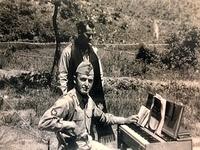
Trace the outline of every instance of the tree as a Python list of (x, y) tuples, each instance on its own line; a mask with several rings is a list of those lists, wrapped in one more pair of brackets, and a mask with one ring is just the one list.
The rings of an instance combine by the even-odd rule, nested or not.
[(59, 31), (57, 23), (57, 18), (59, 10), (59, 8), (61, 4), (61, 0), (52, 0), (51, 2), (54, 6), (54, 12), (52, 18), (54, 31), (55, 35), (56, 43), (56, 48), (54, 58), (53, 65), (51, 71), (51, 78), (52, 80), (55, 68), (56, 66), (58, 69), (58, 63), (60, 56), (60, 42), (59, 35)]
[[(61, 41), (60, 34), (57, 21), (58, 19), (59, 8), (63, 5), (68, 5), (68, 8), (71, 8), (67, 10), (69, 11), (64, 11), (67, 13), (63, 14), (62, 10), (60, 13), (62, 18), (66, 19), (70, 18), (73, 19), (77, 18), (76, 14), (79, 14), (79, 11), (72, 11), (75, 10), (80, 10), (78, 9), (78, 5), (76, 5), (73, 1), (65, 0), (51, 0), (51, 2), (54, 6), (54, 12), (52, 17), (53, 25), (54, 32), (56, 41), (56, 48), (54, 58), (53, 65), (51, 70), (51, 74), (52, 80), (54, 75), (55, 69), (56, 68), (58, 68), (58, 64), (60, 56), (60, 43)], [(71, 16), (69, 15), (70, 13), (71, 15)]]

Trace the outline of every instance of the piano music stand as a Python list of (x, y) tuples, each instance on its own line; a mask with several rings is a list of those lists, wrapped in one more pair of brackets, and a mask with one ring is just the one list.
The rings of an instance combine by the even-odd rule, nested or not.
[[(167, 100), (166, 104), (165, 117), (164, 124), (162, 129), (162, 133), (163, 133), (168, 136), (176, 140), (178, 136), (178, 133), (180, 128), (182, 117), (183, 117), (184, 105), (180, 103), (177, 103)], [(150, 109), (151, 104), (153, 101), (154, 99), (154, 106), (152, 110), (152, 116), (159, 120), (160, 118), (160, 106), (161, 108), (160, 100), (159, 100), (156, 98), (153, 99), (154, 94), (149, 94), (148, 97), (146, 104), (146, 107)]]

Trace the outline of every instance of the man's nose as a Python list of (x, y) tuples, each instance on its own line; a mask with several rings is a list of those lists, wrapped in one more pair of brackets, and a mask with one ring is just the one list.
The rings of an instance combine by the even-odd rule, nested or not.
[(89, 81), (87, 79), (85, 82), (86, 87), (87, 86), (89, 85)]

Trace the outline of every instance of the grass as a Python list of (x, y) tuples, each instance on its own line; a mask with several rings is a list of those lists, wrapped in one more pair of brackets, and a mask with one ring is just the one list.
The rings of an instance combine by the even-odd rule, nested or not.
[[(0, 149), (5, 150), (28, 150), (26, 149), (33, 150), (42, 150), (47, 149), (47, 144), (44, 142), (42, 142), (41, 138), (36, 135), (31, 135), (30, 130), (27, 130), (14, 127), (2, 126), (0, 128)], [(39, 139), (41, 140), (38, 140)], [(55, 149), (55, 146), (54, 147)]]

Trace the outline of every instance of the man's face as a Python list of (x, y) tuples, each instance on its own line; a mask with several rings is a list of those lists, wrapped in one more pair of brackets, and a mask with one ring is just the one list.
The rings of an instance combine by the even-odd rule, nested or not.
[(89, 27), (89, 25), (86, 26), (86, 30), (85, 34), (89, 40), (90, 42), (93, 38), (94, 32), (95, 34), (94, 28)]
[(86, 29), (82, 34), (82, 40), (86, 43), (91, 43), (93, 38), (94, 32), (95, 34), (94, 28), (89, 27), (89, 25), (86, 25)]
[(90, 75), (82, 74), (78, 73), (76, 79), (76, 88), (80, 94), (85, 95), (87, 95), (92, 87), (93, 83), (93, 75), (88, 74)]

